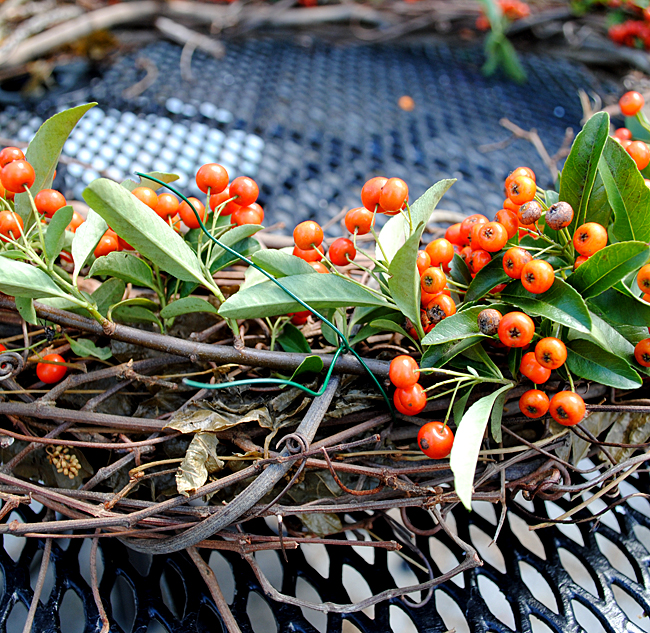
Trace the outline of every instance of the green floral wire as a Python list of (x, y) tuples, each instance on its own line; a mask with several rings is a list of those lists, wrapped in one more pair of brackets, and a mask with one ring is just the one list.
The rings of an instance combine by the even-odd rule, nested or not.
[(215, 384), (202, 383), (186, 379), (182, 381), (189, 386), (208, 389), (218, 389), (232, 386), (262, 383), (283, 384), (295, 386), (312, 395), (322, 395), (330, 379), (337, 358), (343, 350), (348, 351), (354, 355), (370, 376), (380, 391), (391, 412), (394, 413), (390, 399), (377, 378), (372, 372), (359, 354), (350, 346), (349, 342), (343, 334), (336, 326), (283, 285), (269, 273), (235, 250), (224, 244), (216, 238), (208, 231), (196, 209), (187, 197), (169, 184), (151, 175), (138, 172), (134, 172), (138, 177), (152, 181), (168, 189), (178, 196), (190, 206), (203, 232), (211, 240), (217, 245), (255, 269), (272, 281), (293, 299), (335, 331), (339, 339), (339, 347), (333, 359), (320, 392), (316, 393), (303, 385), (285, 379), (254, 379)]

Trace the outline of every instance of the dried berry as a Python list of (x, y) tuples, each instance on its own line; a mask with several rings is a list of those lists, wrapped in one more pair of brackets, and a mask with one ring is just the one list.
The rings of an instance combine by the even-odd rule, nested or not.
[(480, 332), (486, 335), (495, 335), (498, 331), (498, 330), (502, 315), (498, 310), (492, 309), (485, 309), (478, 314), (478, 325)]
[(546, 223), (550, 228), (557, 231), (570, 225), (574, 215), (574, 211), (569, 203), (561, 201), (552, 205), (548, 210), (545, 217)]
[(542, 207), (537, 201), (532, 200), (521, 205), (518, 214), (519, 219), (522, 225), (528, 226), (533, 224), (538, 221), (542, 214)]

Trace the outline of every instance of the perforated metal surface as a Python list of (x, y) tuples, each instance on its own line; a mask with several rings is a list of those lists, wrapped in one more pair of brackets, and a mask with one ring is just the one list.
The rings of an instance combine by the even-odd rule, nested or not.
[[(593, 521), (574, 526), (553, 527), (530, 533), (527, 525), (538, 523), (530, 515), (555, 517), (570, 506), (565, 500), (524, 502), (510, 503), (510, 512), (496, 544), (489, 545), (496, 529), (498, 506), (480, 502), (472, 514), (454, 510), (454, 523), (460, 537), (476, 547), (486, 564), (440, 586), (428, 606), (417, 610), (397, 599), (356, 614), (327, 616), (266, 600), (249, 566), (232, 552), (212, 553), (209, 560), (243, 632), (286, 631), (352, 633), (351, 623), (362, 633), (394, 631), (440, 633), (448, 630), (505, 633), (509, 631), (534, 632), (630, 633), (650, 630), (650, 622), (642, 611), (650, 612), (650, 503), (638, 497)], [(183, 554), (152, 558), (131, 552), (114, 539), (101, 540), (100, 589), (112, 622), (112, 631), (163, 632), (220, 631), (218, 614), (190, 558)], [(257, 559), (278, 591), (313, 601), (350, 602), (395, 586), (427, 580), (427, 573), (394, 553), (379, 549), (308, 545), (287, 553), (288, 563), (276, 552), (257, 553)], [(94, 631), (99, 619), (89, 585), (88, 557), (89, 543), (71, 539), (64, 551), (59, 540), (53, 545), (51, 593), (45, 593), (35, 621), (35, 631)], [(7, 620), (19, 602), (28, 607), (31, 601), (30, 566), (33, 580), (41, 561), (34, 555), (44, 545), (39, 541), (5, 537), (0, 562), (5, 584), (0, 604), (0, 631), (20, 631), (20, 612), (8, 629)], [(430, 538), (417, 537), (414, 542), (438, 574), (450, 570), (463, 555), (448, 537), (440, 534)], [(68, 589), (77, 594), (85, 611), (77, 616), (75, 628), (67, 628), (76, 621), (60, 607)], [(621, 493), (648, 492), (650, 483), (647, 473), (624, 484)], [(384, 539), (396, 538), (389, 524), (381, 518), (374, 523), (373, 533)], [(421, 511), (409, 511), (409, 518), (420, 528), (432, 527), (432, 520)], [(582, 520), (605, 508), (603, 502), (597, 501), (575, 517)], [(261, 519), (249, 526), (260, 533), (274, 533)], [(33, 521), (36, 517), (29, 509), (21, 509), (22, 518)], [(355, 537), (369, 540), (368, 532), (359, 529)], [(364, 518), (360, 512), (349, 520)], [(60, 627), (60, 616), (67, 626)]]
[[(562, 143), (566, 126), (578, 131), (582, 114), (577, 90), (606, 91), (586, 69), (564, 61), (530, 55), (521, 57), (531, 80), (520, 86), (502, 77), (485, 78), (480, 71), (484, 59), (480, 46), (466, 49), (435, 46), (336, 47), (315, 42), (306, 47), (275, 41), (228, 43), (226, 56), (219, 60), (197, 51), (192, 59), (192, 82), (181, 78), (181, 47), (159, 42), (120, 60), (101, 77), (93, 79), (88, 87), (37, 101), (30, 112), (11, 105), (0, 116), (0, 135), (29, 140), (45, 116), (72, 103), (96, 99), (101, 106), (87, 114), (63, 152), (92, 166), (92, 170), (72, 165), (58, 184), (76, 197), (105, 168), (117, 181), (136, 170), (173, 171), (181, 176), (179, 184), (191, 193), (198, 193), (192, 177), (202, 162), (219, 161), (234, 175), (254, 176), (262, 186), (260, 198), (269, 222), (284, 221), (290, 228), (297, 220), (315, 216), (324, 221), (345, 207), (358, 206), (360, 188), (367, 178), (379, 174), (407, 179), (413, 200), (438, 179), (454, 177), (459, 180), (444, 198), (444, 209), (492, 215), (502, 206), (501, 182), (513, 167), (526, 163), (537, 171), (541, 185), (550, 185), (550, 175), (532, 145), (520, 139), (507, 148), (482, 154), (477, 147), (509, 137), (498, 121), (504, 116), (525, 129), (537, 128), (552, 155)], [(158, 78), (139, 97), (127, 98), (123, 92), (146, 75), (134, 62), (144, 57), (158, 69)], [(416, 108), (408, 113), (397, 106), (400, 95), (412, 96)]]

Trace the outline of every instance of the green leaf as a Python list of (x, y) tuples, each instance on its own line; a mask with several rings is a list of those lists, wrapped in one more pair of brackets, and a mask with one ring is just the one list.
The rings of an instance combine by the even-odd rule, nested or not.
[(64, 334), (74, 354), (80, 357), (94, 357), (103, 360), (108, 360), (112, 355), (112, 350), (108, 347), (97, 347), (95, 343), (91, 340), (82, 338), (75, 340)]
[(297, 327), (290, 323), (287, 323), (282, 332), (276, 339), (285, 352), (304, 353), (311, 354), (311, 349), (306, 339), (302, 333)]
[(92, 300), (96, 303), (98, 311), (104, 316), (108, 315), (109, 308), (120, 301), (124, 295), (126, 286), (123, 280), (112, 278), (107, 280), (92, 293)]
[(650, 305), (640, 299), (613, 287), (599, 295), (589, 299), (589, 305), (595, 311), (605, 320), (610, 323), (624, 325), (644, 327), (650, 327)]
[(419, 349), (421, 345), (398, 323), (389, 319), (377, 319), (372, 321), (370, 325), (378, 330), (379, 332), (384, 331), (394, 332), (406, 337)]
[(106, 221), (98, 214), (93, 209), (89, 209), (86, 221), (78, 228), (74, 235), (71, 248), (71, 253), (74, 261), (73, 282), (76, 286), (76, 281), (80, 271), (94, 251), (101, 238), (108, 228)]
[(493, 406), (499, 395), (511, 389), (512, 385), (506, 385), (493, 393), (480, 399), (471, 406), (464, 415), (456, 433), (450, 457), (450, 464), (455, 480), (455, 490), (464, 506), (471, 511), (471, 503), (475, 470), (479, 452), (486, 428)]
[(531, 316), (541, 316), (580, 331), (587, 332), (591, 331), (591, 320), (586, 304), (578, 292), (561, 279), (556, 278), (552, 286), (547, 292), (535, 295), (527, 291), (519, 281), (509, 284), (501, 294), (502, 300), (520, 308)]
[(66, 229), (72, 219), (74, 212), (72, 206), (65, 206), (57, 210), (50, 221), (44, 236), (44, 249), (48, 260), (53, 261), (60, 253), (64, 245), (66, 238)]
[(457, 340), (453, 340), (436, 345), (432, 345), (427, 348), (423, 354), (420, 363), (420, 367), (441, 367), (461, 353), (483, 339), (484, 335), (475, 335)]
[(585, 221), (598, 223), (606, 227), (609, 225), (613, 210), (608, 198), (604, 183), (600, 172), (598, 170), (589, 199)]
[[(316, 310), (324, 310), (330, 308), (356, 306), (388, 306), (387, 301), (369, 290), (343, 278), (329, 274), (321, 274), (316, 279), (310, 273), (283, 278), (281, 284)], [(239, 291), (232, 296), (221, 306), (219, 313), (226, 318), (260, 318), (285, 314), (305, 310), (302, 306), (291, 298), (284, 290), (270, 280)]]
[[(34, 136), (27, 149), (25, 155), (26, 160), (31, 164), (35, 172), (35, 180), (30, 190), (33, 196), (43, 189), (51, 188), (54, 172), (59, 162), (59, 158), (63, 147), (70, 133), (84, 114), (97, 104), (89, 103), (69, 109), (54, 115), (44, 122)], [(17, 195), (15, 199), (15, 209), (25, 222), (32, 211), (29, 198), (25, 192)]]
[(475, 385), (472, 384), (466, 387), (461, 387), (458, 391), (457, 397), (454, 403), (452, 411), (455, 425), (458, 426), (460, 423), (464, 414), (467, 404), (469, 398)]
[(134, 297), (119, 301), (111, 305), (108, 310), (107, 317), (110, 320), (114, 310), (122, 307), (133, 306), (138, 306), (153, 312), (158, 311), (159, 305), (149, 299), (142, 297)]
[(590, 257), (573, 273), (568, 278), (568, 283), (578, 291), (585, 300), (599, 295), (613, 286), (632, 272), (636, 271), (647, 262), (650, 255), (650, 248), (646, 243), (630, 241), (612, 244), (600, 250)]
[[(615, 328), (610, 325), (604, 320), (600, 318), (597, 314), (590, 312), (592, 323), (592, 329), (589, 334), (578, 332), (572, 329), (568, 330), (568, 340), (582, 339), (591, 341), (606, 350), (621, 357), (631, 359), (634, 351), (634, 345), (630, 342)], [(643, 331), (647, 336), (647, 330), (644, 329)]]
[(475, 361), (480, 364), (484, 365), (487, 369), (487, 373), (497, 378), (504, 378), (500, 370), (484, 349), (481, 342), (479, 342), (474, 345), (463, 352), (463, 355), (468, 358)]
[[(407, 240), (411, 233), (411, 224), (414, 229), (421, 223), (427, 224), (441, 198), (457, 179), (445, 179), (438, 182), (431, 187), (410, 206), (411, 222), (401, 214), (396, 215), (389, 219), (380, 232), (378, 237), (389, 263), (393, 261), (394, 256)], [(382, 260), (384, 259), (381, 249), (377, 245), (376, 252), (376, 258)]]
[(507, 283), (512, 280), (505, 272), (503, 266), (503, 253), (500, 252), (494, 255), (493, 259), (484, 267), (478, 272), (470, 284), (464, 300), (467, 301), (474, 301), (479, 299), (488, 293), (494, 287), (502, 283)]
[(320, 373), (324, 366), (323, 362), (320, 356), (315, 355), (311, 355), (306, 357), (296, 369), (290, 378), (291, 381), (295, 381), (298, 376), (305, 373)]
[(568, 231), (573, 234), (576, 228), (586, 222), (586, 218), (589, 201), (593, 188), (601, 155), (609, 134), (609, 116), (604, 112), (598, 112), (587, 121), (582, 130), (575, 139), (562, 171), (559, 195), (559, 199), (570, 204), (574, 211), (574, 217)]
[(583, 340), (570, 341), (567, 349), (568, 353), (566, 364), (569, 370), (576, 375), (587, 380), (591, 380), (612, 387), (623, 389), (636, 389), (642, 385), (641, 379), (635, 370), (622, 358), (603, 349), (599, 346), (589, 341)]
[(506, 391), (502, 391), (495, 400), (491, 414), (491, 434), (496, 442), (502, 442), (502, 432), (501, 425), (504, 407), (507, 395)]
[(17, 250), (8, 250), (0, 252), (0, 257), (9, 259), (13, 259), (28, 260), (29, 259), (27, 255), (21, 251)]
[[(369, 324), (364, 324), (349, 341), (350, 345), (353, 346), (363, 341), (372, 336), (381, 334), (382, 330)], [(330, 344), (334, 345), (338, 345), (337, 335), (328, 327), (323, 323), (321, 327), (322, 329), (323, 335)]]
[(155, 314), (143, 307), (137, 306), (120, 306), (113, 312), (112, 316), (115, 321), (127, 323), (152, 323), (157, 324), (161, 332), (164, 330), (161, 322)]
[(388, 283), (392, 298), (402, 313), (411, 320), (420, 336), (424, 336), (420, 315), (420, 278), (416, 263), (418, 249), (422, 233), (425, 225), (421, 223), (395, 255), (389, 267), (389, 276)]
[(450, 264), (450, 275), (453, 281), (457, 283), (468, 285), (472, 282), (471, 274), (464, 260), (455, 252), (453, 258)]
[(103, 178), (94, 181), (83, 191), (83, 197), (90, 206), (109, 223), (112, 229), (142, 255), (164, 270), (178, 279), (185, 281), (193, 281), (210, 287), (213, 283), (205, 279), (196, 255), (180, 236), (161, 218), (150, 208), (115, 182)]
[(10, 296), (30, 298), (63, 297), (69, 296), (57, 286), (47, 273), (29, 264), (3, 257), (0, 268), (0, 291)]
[(35, 325), (39, 324), (37, 318), (33, 303), (33, 299), (24, 297), (15, 297), (15, 301), (16, 307), (20, 315), (26, 322)]
[[(259, 251), (261, 248), (259, 241), (251, 237), (240, 240), (230, 247), (241, 255), (250, 259), (252, 255)], [(209, 271), (213, 274), (230, 266), (241, 262), (240, 258), (225, 251), (223, 254), (216, 258), (212, 259)], [(249, 270), (256, 270), (250, 268), (249, 266)]]
[(599, 169), (607, 194), (609, 202), (614, 210), (615, 219), (612, 231), (618, 241), (636, 240), (643, 242), (650, 242), (650, 223), (648, 219), (650, 212), (650, 190), (645, 184), (644, 180), (632, 158), (619, 143), (610, 138), (607, 142), (600, 160)]
[[(263, 227), (259, 225), (245, 225), (232, 228), (218, 238), (220, 242), (229, 247), (232, 248), (246, 238), (250, 237), (262, 229)], [(218, 259), (224, 256), (231, 257), (235, 257), (217, 244), (212, 244), (211, 265)], [(204, 240), (208, 239), (205, 235)]]
[(165, 319), (173, 318), (184, 314), (202, 312), (208, 312), (214, 314), (218, 314), (218, 310), (210, 303), (206, 300), (198, 297), (186, 297), (168, 304), (160, 313), (160, 316)]
[(485, 337), (480, 333), (478, 325), (478, 314), (489, 306), (482, 306), (475, 306), (450, 316), (446, 318), (439, 323), (426, 335), (422, 341), (423, 345), (432, 345), (445, 343), (471, 336)]
[(304, 260), (288, 253), (277, 250), (267, 249), (256, 252), (251, 259), (261, 268), (277, 278), (296, 275), (317, 274), (317, 271)]
[(508, 367), (513, 379), (513, 380), (517, 380), (520, 365), (523, 354), (522, 348), (511, 348), (508, 352)]
[(127, 252), (118, 252), (116, 251), (100, 257), (95, 260), (87, 276), (110, 276), (119, 278), (136, 286), (143, 286), (151, 289), (156, 290), (156, 286), (151, 267), (144, 261), (134, 254)]

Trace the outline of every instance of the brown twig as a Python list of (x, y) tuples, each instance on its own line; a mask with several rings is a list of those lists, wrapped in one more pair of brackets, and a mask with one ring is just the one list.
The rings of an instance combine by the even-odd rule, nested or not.
[(31, 633), (35, 615), (36, 613), (42, 592), (50, 560), (52, 547), (52, 538), (46, 538), (44, 545), (43, 556), (39, 570), (38, 576), (28, 614), (23, 629), (23, 633)]

